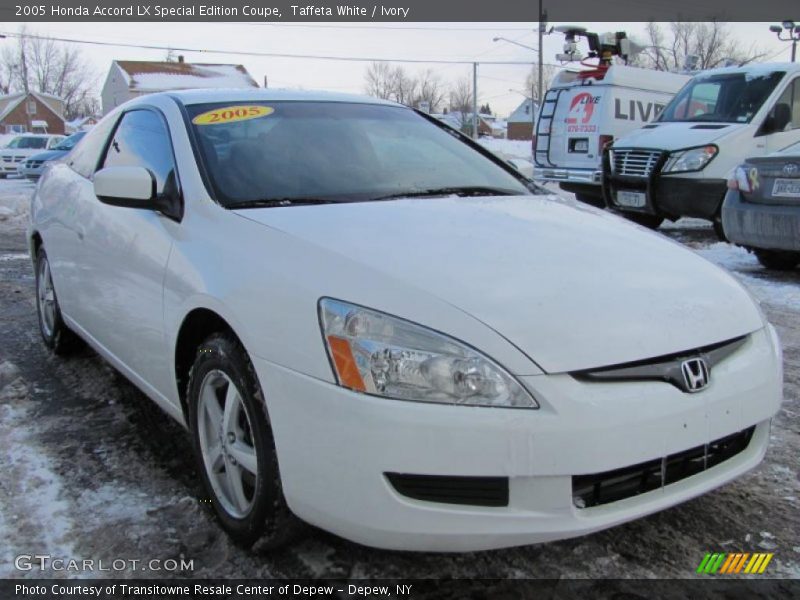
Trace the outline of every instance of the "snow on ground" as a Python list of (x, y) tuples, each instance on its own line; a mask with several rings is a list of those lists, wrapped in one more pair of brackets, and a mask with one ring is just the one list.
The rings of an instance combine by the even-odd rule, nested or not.
[(16, 573), (14, 566), (14, 556), (32, 545), (46, 549), (55, 556), (70, 556), (75, 553), (70, 540), (70, 533), (73, 528), (69, 506), (62, 496), (61, 477), (51, 470), (52, 461), (36, 441), (35, 419), (32, 415), (30, 397), (15, 365), (5, 361), (0, 366), (0, 455), (4, 460), (3, 475), (4, 485), (0, 486), (0, 512), (3, 516), (4, 523), (0, 523), (0, 537), (3, 541), (4, 552), (0, 558), (0, 577), (10, 577)]
[(530, 161), (532, 157), (532, 148), (530, 140), (512, 140), (481, 137), (478, 141), (481, 145), (493, 152), (499, 152), (511, 158), (520, 158)]

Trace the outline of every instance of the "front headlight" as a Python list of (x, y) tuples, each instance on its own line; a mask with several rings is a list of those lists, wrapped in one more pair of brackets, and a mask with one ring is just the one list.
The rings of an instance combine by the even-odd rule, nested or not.
[(662, 170), (663, 173), (671, 173), (697, 171), (701, 170), (715, 157), (718, 152), (718, 147), (712, 144), (696, 148), (672, 152), (669, 157)]
[(361, 392), (393, 399), (476, 406), (538, 408), (538, 404), (517, 380), (496, 363), (469, 346), (423, 326), (363, 307), (323, 297), (319, 304), (320, 324), (330, 360), (339, 385)]

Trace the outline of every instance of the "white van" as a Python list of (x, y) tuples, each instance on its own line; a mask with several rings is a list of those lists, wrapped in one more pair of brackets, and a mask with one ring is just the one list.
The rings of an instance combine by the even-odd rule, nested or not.
[(601, 181), (602, 169), (601, 160), (603, 147), (608, 143), (640, 127), (659, 115), (676, 92), (690, 80), (691, 75), (651, 70), (623, 65), (613, 64), (584, 71), (561, 71), (554, 79), (551, 87), (546, 94), (536, 127), (534, 158), (535, 162), (534, 178), (542, 182), (555, 181), (566, 191), (574, 193), (579, 200), (601, 207), (606, 205), (602, 199)]
[(719, 209), (726, 191), (726, 181), (733, 169), (747, 158), (760, 156), (783, 149), (800, 140), (800, 65), (789, 63), (766, 63), (709, 70), (697, 74), (673, 99), (654, 122), (615, 141), (603, 158), (603, 193), (608, 206), (623, 212), (633, 220), (653, 228), (658, 227), (665, 218), (673, 220), (685, 216), (711, 219), (719, 236), (724, 239)]

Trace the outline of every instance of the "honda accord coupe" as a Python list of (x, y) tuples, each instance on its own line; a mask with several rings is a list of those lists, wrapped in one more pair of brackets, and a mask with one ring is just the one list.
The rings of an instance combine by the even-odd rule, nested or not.
[(107, 115), (66, 158), (45, 171), (33, 199), (29, 241), (35, 267), (39, 323), (44, 342), (58, 355), (85, 341), (191, 433), (200, 476), (222, 527), (239, 543), (278, 546), (293, 539), (304, 521), (365, 545), (406, 550), (464, 551), (527, 544), (586, 534), (670, 507), (731, 481), (762, 461), (768, 443), (770, 422), (782, 399), (781, 350), (775, 331), (747, 291), (728, 274), (682, 246), (613, 215), (554, 197), (466, 137), (411, 108), (369, 98), (308, 92), (198, 90), (143, 96)]

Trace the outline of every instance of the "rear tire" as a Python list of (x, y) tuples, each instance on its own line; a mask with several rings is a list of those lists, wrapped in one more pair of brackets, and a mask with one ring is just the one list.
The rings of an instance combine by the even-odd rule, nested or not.
[(292, 541), (302, 529), (302, 522), (291, 513), (283, 495), (276, 451), (262, 392), (253, 367), (244, 349), (231, 334), (218, 333), (210, 336), (199, 347), (188, 380), (188, 411), (198, 469), (212, 505), (222, 526), (234, 542), (249, 549), (259, 539), (261, 549), (275, 549)]
[(755, 254), (760, 264), (768, 269), (785, 271), (794, 269), (800, 262), (800, 254), (788, 252), (773, 251), (765, 250), (755, 250)]
[(627, 219), (642, 226), (655, 230), (658, 229), (665, 219), (657, 215), (643, 213), (623, 212), (623, 216)]
[(36, 305), (40, 332), (46, 346), (56, 354), (62, 356), (72, 354), (82, 346), (81, 339), (64, 324), (52, 279), (48, 257), (43, 247), (39, 247), (36, 257)]

